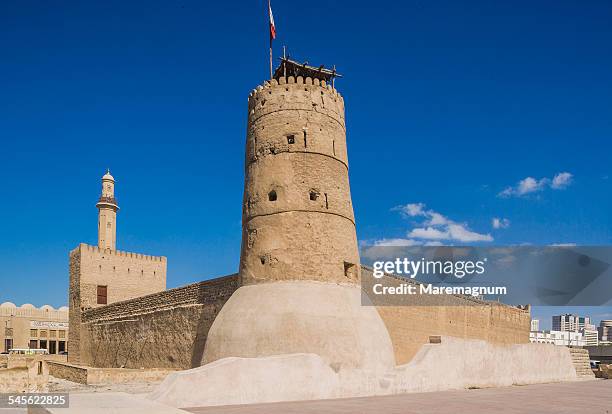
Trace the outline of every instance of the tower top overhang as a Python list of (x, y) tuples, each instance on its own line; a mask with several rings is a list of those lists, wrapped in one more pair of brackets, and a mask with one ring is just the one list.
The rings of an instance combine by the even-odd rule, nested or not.
[(320, 79), (318, 80), (329, 82), (335, 78), (343, 77), (334, 69), (327, 69), (323, 65), (316, 67), (308, 65), (308, 62), (300, 63), (287, 57), (281, 57), (279, 66), (277, 68), (274, 73), (273, 78), (278, 81), (280, 78), (292, 76), (296, 78), (299, 76), (305, 78), (309, 77), (313, 79)]

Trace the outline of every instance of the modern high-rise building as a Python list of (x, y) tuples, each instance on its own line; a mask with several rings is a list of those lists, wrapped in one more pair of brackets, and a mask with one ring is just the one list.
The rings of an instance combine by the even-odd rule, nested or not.
[(558, 331), (579, 332), (584, 329), (591, 330), (595, 330), (595, 325), (591, 324), (590, 317), (583, 317), (575, 315), (569, 314), (565, 314), (563, 315), (556, 315), (552, 317), (552, 330)]
[(598, 331), (595, 329), (581, 329), (580, 332), (584, 336), (586, 344), (586, 346), (595, 346), (599, 345), (598, 335)]
[(532, 319), (531, 322), (531, 326), (530, 331), (535, 332), (535, 331), (539, 331), (539, 320), (537, 319)]
[(604, 342), (612, 342), (612, 320), (602, 320), (599, 327), (598, 328), (598, 335), (599, 341)]

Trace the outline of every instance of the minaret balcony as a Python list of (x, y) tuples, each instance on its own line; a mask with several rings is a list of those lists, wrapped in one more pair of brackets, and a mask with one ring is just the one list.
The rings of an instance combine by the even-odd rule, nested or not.
[(109, 206), (118, 209), (118, 207), (117, 200), (113, 197), (111, 197), (101, 196), (98, 201), (96, 205), (96, 207), (100, 207)]

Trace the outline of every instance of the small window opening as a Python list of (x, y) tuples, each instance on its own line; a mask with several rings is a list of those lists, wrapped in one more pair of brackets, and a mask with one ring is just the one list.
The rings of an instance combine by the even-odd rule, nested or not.
[(334, 157), (336, 155), (335, 148), (335, 140), (332, 141), (332, 147)]
[(144, 274), (144, 270), (141, 270), (141, 276), (145, 275)]
[(43, 373), (43, 363), (44, 362), (40, 361), (38, 363), (38, 370), (37, 374), (40, 375), (44, 374)]
[(288, 134), (287, 139), (288, 144), (294, 144), (295, 142), (295, 136), (293, 135), (289, 135)]
[(273, 190), (269, 192), (268, 197), (269, 201), (277, 201), (277, 193)]
[(309, 196), (311, 201), (316, 201), (318, 199), (319, 195), (316, 191), (312, 190), (311, 189)]
[(344, 261), (344, 274), (348, 279), (355, 280), (357, 279), (357, 273), (356, 271), (357, 269), (355, 264), (348, 262)]
[(329, 207), (328, 202), (328, 198), (327, 193), (324, 193), (325, 199), (325, 206), (327, 210)]
[(264, 265), (265, 263), (265, 256), (261, 256), (260, 259), (261, 264)]
[(307, 148), (307, 131), (305, 130), (303, 131), (304, 147)]

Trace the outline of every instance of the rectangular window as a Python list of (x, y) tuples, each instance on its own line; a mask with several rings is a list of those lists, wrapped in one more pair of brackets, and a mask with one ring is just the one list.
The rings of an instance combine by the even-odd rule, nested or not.
[(61, 339), (65, 338), (66, 331), (62, 330), (61, 330), (59, 331), (58, 332), (58, 337)]
[(49, 353), (52, 354), (56, 354), (57, 352), (57, 342), (55, 341), (50, 341), (49, 344)]
[(38, 337), (38, 330), (34, 329), (31, 329), (30, 332), (30, 336), (33, 337)]
[(287, 138), (288, 144), (294, 144), (295, 142), (295, 136), (293, 135), (288, 135)]
[(29, 348), (32, 349), (38, 349), (38, 344), (37, 340), (30, 340), (29, 343)]
[(50, 338), (56, 338), (57, 334), (57, 331), (53, 330), (51, 330), (50, 333)]
[(61, 353), (66, 351), (65, 341), (59, 341), (58, 346), (58, 352)]
[(39, 332), (39, 336), (42, 338), (47, 338), (47, 331), (45, 330), (40, 330)]
[(9, 350), (13, 348), (13, 339), (7, 338), (4, 342), (4, 352), (8, 352)]
[(107, 286), (103, 286), (99, 285), (97, 287), (97, 304), (107, 304)]
[(45, 340), (40, 340), (39, 343), (39, 349), (47, 349), (47, 341)]

